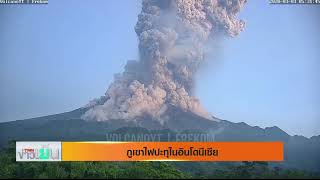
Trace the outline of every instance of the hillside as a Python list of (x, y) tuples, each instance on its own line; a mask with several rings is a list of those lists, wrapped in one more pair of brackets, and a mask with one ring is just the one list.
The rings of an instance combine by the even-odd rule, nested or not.
[(161, 141), (175, 141), (175, 139), (168, 139), (166, 134), (171, 133), (173, 138), (178, 133), (201, 133), (214, 134), (214, 141), (281, 141), (285, 143), (285, 161), (282, 163), (277, 163), (277, 165), (286, 168), (294, 168), (313, 171), (320, 171), (320, 136), (315, 136), (311, 138), (306, 138), (302, 136), (291, 136), (277, 127), (261, 128), (257, 126), (253, 127), (243, 123), (233, 123), (228, 121), (216, 119), (216, 121), (209, 120), (198, 116), (192, 113), (182, 111), (176, 108), (172, 108), (169, 112), (170, 118), (165, 123), (161, 124), (149, 117), (141, 117), (129, 122), (124, 120), (112, 120), (103, 122), (89, 121), (85, 121), (80, 118), (85, 109), (78, 109), (70, 112), (48, 116), (10, 122), (0, 123), (0, 147), (5, 147), (10, 140), (29, 141), (77, 141), (75, 140), (83, 141), (87, 140), (100, 141), (105, 141), (108, 134), (140, 133), (163, 134)]

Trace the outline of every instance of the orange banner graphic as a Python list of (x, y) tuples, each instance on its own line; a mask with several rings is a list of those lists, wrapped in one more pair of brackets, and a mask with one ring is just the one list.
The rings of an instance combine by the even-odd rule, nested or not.
[(281, 142), (62, 142), (62, 161), (283, 161), (284, 156), (283, 143)]

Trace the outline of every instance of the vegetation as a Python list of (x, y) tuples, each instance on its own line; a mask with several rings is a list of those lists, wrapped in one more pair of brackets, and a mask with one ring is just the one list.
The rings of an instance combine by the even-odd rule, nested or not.
[(129, 179), (133, 178), (138, 179), (146, 178), (163, 179), (199, 178), (226, 178), (224, 179), (235, 178), (239, 179), (246, 178), (271, 178), (275, 179), (284, 178), (320, 178), (319, 174), (314, 174), (302, 171), (294, 170), (287, 170), (275, 167), (276, 168), (270, 168), (267, 162), (245, 162), (237, 164), (234, 163), (220, 168), (209, 166), (213, 163), (185, 163), (177, 162), (173, 163), (165, 162), (15, 162), (15, 148), (13, 144), (0, 152), (0, 162), (1, 166), (0, 171), (0, 178), (11, 178), (20, 179), (30, 178), (34, 179), (55, 178), (70, 178), (74, 179), (87, 178), (124, 178)]

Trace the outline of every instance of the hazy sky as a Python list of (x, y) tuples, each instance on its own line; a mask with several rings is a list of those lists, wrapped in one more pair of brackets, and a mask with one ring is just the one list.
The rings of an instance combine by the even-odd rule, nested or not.
[[(103, 95), (113, 78), (113, 74), (123, 71), (123, 67), (128, 59), (137, 59), (137, 40), (134, 29), (141, 6), (140, 1), (126, 0), (93, 0), (89, 1), (67, 0), (51, 0), (48, 5), (0, 5), (0, 122), (27, 118), (69, 111), (84, 105), (90, 100)], [(310, 136), (320, 134), (320, 96), (319, 92), (320, 70), (320, 27), (319, 22), (320, 6), (304, 5), (269, 5), (267, 0), (263, 1), (254, 1), (249, 1), (240, 15), (247, 23), (246, 30), (235, 39), (228, 38), (218, 43), (212, 43), (213, 51), (207, 58), (207, 63), (197, 76), (197, 83), (196, 93), (206, 107), (214, 116), (234, 122), (245, 122), (253, 126), (257, 125), (263, 127), (276, 125), (292, 135), (296, 134)]]

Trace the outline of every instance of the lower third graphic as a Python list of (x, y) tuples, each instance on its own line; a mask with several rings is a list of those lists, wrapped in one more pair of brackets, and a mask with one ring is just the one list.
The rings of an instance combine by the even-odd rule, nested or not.
[(16, 142), (16, 161), (61, 161), (61, 142)]

